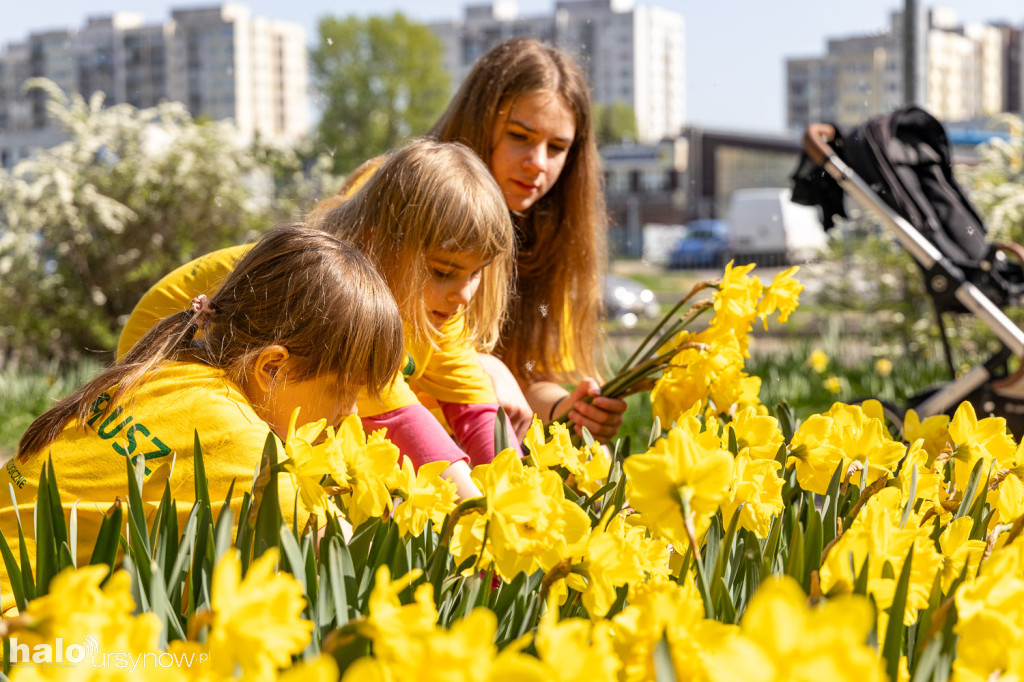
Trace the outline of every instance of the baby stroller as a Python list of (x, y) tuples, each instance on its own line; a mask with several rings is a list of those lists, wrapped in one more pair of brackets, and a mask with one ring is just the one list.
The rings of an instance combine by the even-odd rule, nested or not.
[[(1011, 375), (1008, 364), (1013, 357), (1024, 358), (1024, 333), (1002, 310), (1020, 304), (1024, 290), (1024, 250), (1017, 244), (989, 244), (982, 220), (953, 176), (947, 135), (938, 120), (919, 107), (909, 106), (889, 114), (877, 116), (850, 130), (840, 130), (828, 123), (811, 124), (805, 131), (801, 161), (794, 175), (793, 201), (822, 208), (825, 228), (832, 227), (834, 214), (845, 217), (843, 201), (844, 192), (874, 214), (912, 256), (923, 272), (926, 288), (934, 304), (951, 380), (908, 399), (907, 409), (913, 408), (922, 419), (937, 414), (953, 414), (962, 401), (970, 401), (980, 417), (991, 415), (1005, 417), (1009, 429), (1018, 437), (1024, 436), (1024, 365)], [(971, 313), (986, 324), (1000, 341), (1002, 347), (983, 363), (957, 376), (952, 350), (945, 331), (945, 315)], [(888, 406), (890, 420), (901, 426), (903, 410)]]

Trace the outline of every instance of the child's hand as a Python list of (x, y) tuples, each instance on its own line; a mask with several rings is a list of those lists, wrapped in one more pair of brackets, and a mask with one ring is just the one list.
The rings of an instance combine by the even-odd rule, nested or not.
[[(568, 411), (568, 416), (574, 425), (574, 430), (578, 435), (582, 435), (582, 427), (586, 427), (597, 441), (606, 444), (613, 439), (624, 420), (624, 413), (627, 406), (624, 400), (602, 396), (600, 394), (600, 386), (596, 379), (587, 377), (559, 405), (555, 417)], [(590, 403), (583, 401), (588, 396), (592, 398)]]

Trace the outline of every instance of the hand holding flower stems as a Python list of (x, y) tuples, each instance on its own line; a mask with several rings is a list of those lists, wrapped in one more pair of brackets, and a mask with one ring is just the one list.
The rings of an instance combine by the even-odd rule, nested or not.
[[(651, 390), (652, 408), (662, 424), (670, 424), (691, 405), (696, 403), (713, 404), (717, 413), (730, 416), (743, 406), (757, 402), (759, 380), (743, 373), (744, 359), (749, 357), (748, 338), (756, 318), (766, 322), (768, 316), (778, 312), (780, 322), (784, 322), (796, 307), (803, 286), (792, 277), (799, 268), (793, 267), (778, 273), (769, 287), (764, 287), (758, 277), (749, 275), (754, 264), (735, 267), (729, 262), (721, 279), (701, 281), (665, 315), (627, 360), (620, 371), (600, 389), (600, 395), (617, 399), (645, 390)], [(691, 333), (685, 329), (707, 309), (714, 309), (714, 316), (705, 330)], [(679, 315), (680, 310), (704, 289), (714, 289), (713, 298), (693, 303), (685, 314)], [(566, 422), (567, 416), (555, 421)]]
[[(696, 283), (689, 293), (674, 306), (648, 334), (614, 377), (601, 386), (597, 394), (580, 398), (584, 403), (591, 404), (596, 396), (619, 399), (623, 399), (633, 394), (651, 389), (657, 377), (669, 366), (671, 359), (680, 348), (666, 345), (688, 324), (711, 305), (711, 300), (698, 302), (682, 318), (672, 321), (673, 318), (688, 301), (701, 291), (718, 285), (719, 280), (708, 280)], [(567, 423), (569, 419), (569, 412), (557, 419), (551, 419), (550, 423)]]

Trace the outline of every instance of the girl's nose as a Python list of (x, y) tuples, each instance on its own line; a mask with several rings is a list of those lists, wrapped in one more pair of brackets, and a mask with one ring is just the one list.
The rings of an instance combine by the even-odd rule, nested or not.
[(449, 293), (449, 300), (462, 305), (466, 305), (471, 301), (473, 290), (471, 282), (467, 282), (459, 286), (454, 287)]
[(524, 166), (542, 172), (546, 170), (547, 156), (545, 146), (541, 144), (530, 149), (524, 160)]

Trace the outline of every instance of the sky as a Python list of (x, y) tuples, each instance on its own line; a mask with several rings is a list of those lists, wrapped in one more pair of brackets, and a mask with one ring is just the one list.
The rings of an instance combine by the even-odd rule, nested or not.
[[(824, 55), (827, 39), (883, 31), (889, 26), (889, 13), (902, 8), (905, 0), (640, 0), (634, 4), (659, 6), (684, 14), (686, 38), (686, 116), (688, 124), (734, 131), (784, 132), (784, 83), (786, 58)], [(82, 27), (87, 16), (106, 15), (118, 11), (141, 12), (149, 24), (168, 20), (171, 9), (216, 5), (216, 0), (203, 1), (143, 0), (0, 0), (0, 46), (26, 38), (29, 33), (54, 28)], [(318, 18), (328, 14), (349, 15), (389, 14), (398, 11), (421, 22), (451, 20), (463, 17), (465, 2), (455, 0), (245, 0), (254, 15), (295, 22), (305, 26), (310, 44), (316, 39)], [(928, 6), (940, 5), (954, 9), (961, 21), (1004, 22), (1019, 27), (1024, 25), (1024, 3), (1019, 0), (947, 0), (942, 3), (922, 3)], [(520, 16), (550, 15), (554, 8), (554, 0), (518, 0)]]

